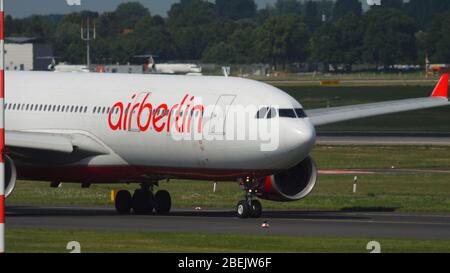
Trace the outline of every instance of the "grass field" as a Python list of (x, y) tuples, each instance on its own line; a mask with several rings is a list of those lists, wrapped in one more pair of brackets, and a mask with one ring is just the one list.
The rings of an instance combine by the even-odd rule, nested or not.
[[(330, 210), (363, 210), (425, 212), (439, 212), (450, 213), (450, 171), (439, 174), (402, 174), (360, 175), (357, 194), (352, 193), (353, 175), (322, 175), (312, 194), (302, 201), (287, 203), (264, 201), (263, 206), (268, 209)], [(450, 147), (399, 147), (357, 146), (351, 147), (317, 146), (313, 153), (320, 169), (361, 168), (421, 168), (450, 167)], [(19, 181), (17, 188), (11, 197), (7, 200), (8, 204), (90, 205), (112, 205), (110, 198), (110, 190), (120, 188), (134, 190), (137, 186), (111, 185), (94, 185), (89, 189), (81, 189), (79, 185), (64, 184), (62, 188), (54, 189), (50, 188), (48, 183), (42, 183)], [(236, 183), (222, 183), (218, 184), (216, 193), (213, 192), (213, 184), (208, 182), (172, 180), (168, 183), (161, 183), (160, 187), (169, 190), (173, 198), (174, 207), (183, 208), (233, 208), (238, 200), (242, 199), (242, 191)]]
[(176, 233), (128, 232), (104, 232), (80, 230), (67, 231), (32, 229), (8, 229), (6, 235), (8, 252), (55, 253), (67, 253), (66, 246), (69, 241), (78, 241), (81, 246), (81, 252), (147, 252), (195, 252), (210, 253), (237, 252), (241, 253), (250, 252), (270, 253), (283, 252), (314, 252), (322, 253), (326, 252), (365, 253), (369, 252), (366, 248), (368, 242), (375, 240), (381, 244), (381, 252), (385, 253), (406, 252), (410, 253), (415, 252), (450, 252), (450, 241), (402, 240), (363, 238), (345, 238), (305, 237), (258, 235)]
[(275, 75), (265, 76), (250, 76), (250, 78), (263, 81), (290, 82), (316, 81), (327, 80), (354, 81), (421, 81), (439, 79), (439, 74), (432, 77), (425, 77), (425, 71), (416, 71), (414, 72), (364, 72), (342, 73), (288, 73), (280, 72)]
[[(303, 86), (278, 86), (283, 90), (287, 92), (303, 104), (306, 109), (322, 108), (382, 101), (429, 96), (433, 88), (432, 86), (394, 86), (372, 87), (353, 87), (349, 86), (337, 87)], [(341, 123), (319, 127), (317, 131), (421, 131), (450, 132), (450, 107), (444, 107), (382, 116)]]

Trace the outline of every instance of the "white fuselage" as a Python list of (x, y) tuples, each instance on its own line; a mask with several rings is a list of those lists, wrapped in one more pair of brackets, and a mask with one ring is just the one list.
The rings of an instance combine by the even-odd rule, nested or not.
[[(222, 106), (272, 106), (285, 109), (303, 108), (298, 102), (283, 91), (263, 83), (239, 78), (174, 76), (166, 75), (147, 75), (79, 73), (19, 72), (7, 72), (6, 77), (6, 130), (15, 131), (41, 132), (72, 135), (81, 134), (94, 139), (108, 150), (108, 154), (83, 158), (75, 162), (56, 164), (44, 164), (39, 160), (17, 164), (19, 177), (30, 179), (71, 181), (90, 180), (87, 182), (117, 182), (158, 179), (175, 177), (220, 180), (231, 180), (248, 175), (266, 175), (293, 167), (309, 154), (315, 141), (315, 130), (308, 118), (279, 118), (279, 142), (275, 149), (266, 151), (261, 150), (262, 139), (241, 139), (227, 138), (228, 131), (225, 127), (212, 129), (206, 127), (215, 117), (215, 107)], [(179, 125), (172, 124), (177, 118), (176, 114), (165, 112), (166, 106), (168, 110), (191, 112), (192, 118), (190, 131), (212, 131), (224, 138), (219, 140), (191, 139), (175, 139), (173, 130)], [(267, 123), (268, 119), (256, 119), (255, 111), (247, 118), (257, 123)], [(247, 124), (237, 125), (238, 132), (249, 131)], [(203, 108), (203, 112), (197, 115), (192, 112), (195, 105)], [(145, 109), (139, 113), (144, 104), (151, 105), (153, 113)], [(225, 111), (225, 123), (232, 122)], [(127, 106), (134, 111), (126, 111)], [(123, 110), (117, 105), (123, 105)]]
[(157, 73), (166, 74), (183, 74), (196, 73), (200, 73), (202, 72), (202, 68), (194, 64), (175, 64), (164, 63), (160, 64), (155, 64), (155, 70)]

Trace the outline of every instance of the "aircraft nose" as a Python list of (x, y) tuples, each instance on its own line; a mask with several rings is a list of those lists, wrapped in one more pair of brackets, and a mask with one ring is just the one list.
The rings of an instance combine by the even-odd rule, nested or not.
[(315, 143), (316, 134), (315, 129), (311, 122), (306, 119), (302, 120), (295, 120), (294, 124), (289, 124), (286, 131), (286, 135), (284, 137), (285, 141), (286, 149), (295, 153), (298, 157), (306, 156), (310, 153)]

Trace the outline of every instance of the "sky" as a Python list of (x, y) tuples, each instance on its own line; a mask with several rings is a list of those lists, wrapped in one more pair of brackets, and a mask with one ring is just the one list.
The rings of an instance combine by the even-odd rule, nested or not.
[[(34, 14), (44, 15), (49, 14), (62, 14), (80, 10), (81, 8), (67, 5), (66, 0), (6, 0), (5, 8), (7, 13), (15, 17), (25, 17)], [(129, 0), (81, 0), (83, 9), (98, 11), (110, 11), (115, 9), (118, 4), (125, 2), (133, 2)], [(140, 2), (150, 9), (152, 14), (157, 14), (165, 16), (170, 7), (174, 3), (179, 1), (177, 0), (132, 0)], [(269, 3), (273, 3), (277, 0), (255, 0), (259, 7), (264, 7)]]

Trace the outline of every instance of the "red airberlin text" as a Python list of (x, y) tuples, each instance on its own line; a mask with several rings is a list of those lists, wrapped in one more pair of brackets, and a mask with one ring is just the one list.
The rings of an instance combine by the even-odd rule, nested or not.
[(157, 132), (170, 132), (174, 130), (179, 133), (190, 133), (192, 128), (197, 124), (197, 132), (202, 133), (202, 126), (204, 107), (202, 104), (195, 104), (195, 98), (197, 97), (186, 94), (180, 102), (170, 107), (165, 103), (158, 105), (153, 105), (149, 100), (150, 92), (143, 95), (142, 101), (136, 100), (136, 94), (131, 97), (131, 102), (125, 104), (120, 101), (114, 104), (108, 115), (108, 120), (109, 126), (112, 130), (135, 131), (145, 132), (152, 128)]

